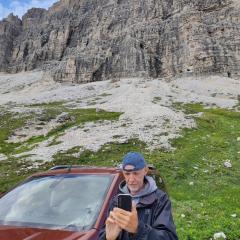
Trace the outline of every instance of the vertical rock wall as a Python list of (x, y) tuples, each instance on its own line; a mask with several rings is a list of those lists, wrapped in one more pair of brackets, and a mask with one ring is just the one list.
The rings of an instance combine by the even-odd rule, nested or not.
[[(50, 76), (57, 81), (85, 82), (94, 81), (117, 77), (146, 76), (154, 77), (167, 76), (173, 76), (190, 73), (219, 73), (229, 76), (239, 76), (240, 70), (239, 64), (240, 58), (240, 5), (237, 0), (125, 0), (63, 0), (53, 5), (48, 11), (41, 9), (31, 9), (23, 16), (22, 23), (18, 18), (19, 27), (15, 34), (10, 33), (5, 45), (0, 45), (0, 53), (4, 60), (0, 64), (0, 69), (9, 72), (14, 72), (39, 68), (50, 70)], [(0, 30), (7, 21), (10, 26), (10, 21), (4, 20), (0, 25)]]

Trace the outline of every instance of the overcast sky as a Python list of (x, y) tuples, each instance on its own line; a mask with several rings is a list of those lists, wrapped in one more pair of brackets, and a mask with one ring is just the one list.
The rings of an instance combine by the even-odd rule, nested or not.
[(0, 0), (0, 20), (1, 20), (6, 17), (12, 12), (16, 15), (21, 18), (27, 11), (29, 9), (35, 7), (39, 8), (43, 8), (47, 9), (51, 6), (56, 2), (59, 0)]

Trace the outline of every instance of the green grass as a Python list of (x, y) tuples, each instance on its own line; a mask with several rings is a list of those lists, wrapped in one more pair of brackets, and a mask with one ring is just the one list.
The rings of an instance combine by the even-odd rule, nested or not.
[[(172, 141), (172, 145), (177, 149), (174, 151), (165, 151), (161, 150), (149, 151), (145, 143), (139, 141), (134, 139), (122, 144), (111, 143), (105, 144), (98, 152), (85, 151), (78, 157), (72, 156), (82, 150), (79, 146), (64, 152), (59, 153), (54, 156), (54, 161), (44, 164), (38, 169), (26, 171), (26, 165), (30, 163), (13, 159), (0, 162), (0, 183), (1, 191), (8, 189), (21, 179), (33, 172), (47, 169), (57, 164), (74, 164), (108, 166), (113, 166), (118, 164), (125, 153), (129, 151), (138, 151), (142, 152), (148, 161), (156, 166), (166, 182), (168, 191), (173, 204), (173, 210), (175, 222), (180, 240), (207, 240), (213, 237), (214, 233), (222, 231), (226, 234), (228, 240), (240, 240), (240, 170), (240, 141), (236, 141), (240, 134), (240, 113), (224, 109), (204, 109), (200, 104), (193, 104), (183, 105), (178, 103), (173, 106), (178, 109), (183, 109), (187, 115), (202, 112), (202, 115), (196, 119), (197, 127), (193, 129), (184, 129), (181, 137)], [(90, 110), (80, 117), (78, 110), (72, 110), (71, 115), (75, 117), (75, 123), (79, 124), (83, 121), (91, 121), (97, 118), (98, 120), (108, 116), (106, 112), (101, 115), (96, 116), (94, 112)], [(230, 160), (232, 164), (232, 168), (227, 168), (223, 166), (225, 160)], [(20, 176), (15, 173), (16, 170), (22, 168), (23, 163), (25, 167)], [(109, 115), (109, 118), (117, 119), (118, 114)], [(65, 129), (73, 123), (71, 122), (62, 128)], [(63, 131), (60, 128), (55, 134)], [(237, 214), (235, 218), (230, 215)], [(188, 184), (193, 181), (193, 185)]]
[(157, 103), (160, 101), (161, 101), (161, 97), (154, 97), (152, 101), (152, 102), (156, 104)]
[[(19, 181), (31, 173), (37, 170), (37, 168), (29, 170), (25, 166), (31, 166), (33, 162), (28, 162), (24, 161), (24, 157), (17, 158), (13, 155), (17, 154), (24, 153), (32, 149), (41, 142), (53, 137), (52, 142), (48, 145), (54, 145), (59, 143), (57, 137), (64, 133), (65, 130), (74, 126), (80, 127), (83, 124), (87, 122), (93, 122), (103, 120), (113, 121), (118, 119), (121, 114), (122, 113), (101, 111), (96, 112), (96, 109), (73, 109), (65, 107), (63, 102), (54, 102), (46, 104), (35, 104), (27, 107), (42, 109), (40, 114), (35, 113), (23, 114), (14, 114), (5, 108), (1, 108), (0, 127), (1, 127), (0, 136), (0, 153), (7, 157), (7, 161), (0, 161), (0, 192), (6, 191)], [(7, 142), (8, 138), (13, 135), (15, 130), (25, 126), (30, 122), (39, 121), (43, 123), (43, 125), (60, 115), (63, 112), (68, 113), (69, 119), (63, 122), (57, 127), (53, 129), (45, 136), (41, 135), (32, 137), (21, 143), (13, 143)], [(23, 167), (20, 175), (19, 172), (19, 168)], [(41, 168), (46, 170), (46, 165)]]
[(2, 109), (1, 111), (0, 122), (0, 153), (4, 154), (8, 156), (13, 152), (15, 148), (19, 147), (21, 145), (18, 143), (10, 143), (6, 142), (6, 141), (10, 135), (11, 136), (17, 128), (19, 128), (25, 124), (31, 117), (29, 116), (23, 115), (19, 116), (16, 114), (10, 112), (5, 109)]
[(62, 132), (67, 129), (74, 126), (78, 126), (84, 123), (89, 122), (103, 120), (117, 120), (121, 114), (121, 113), (114, 112), (110, 112), (102, 111), (96, 112), (96, 109), (70, 109), (72, 110), (68, 110), (68, 114), (71, 118), (72, 116), (74, 120), (70, 121), (68, 121), (60, 126), (52, 130), (48, 133), (48, 137), (54, 135), (55, 133), (59, 133)]
[(18, 160), (14, 158), (9, 158), (8, 160), (4, 161), (0, 161), (0, 193), (3, 192), (7, 191), (13, 187), (15, 185), (27, 177), (31, 174), (37, 171), (34, 169), (30, 170), (26, 168), (32, 166), (32, 163), (30, 162), (25, 162)]
[[(27, 107), (36, 108), (40, 108), (42, 112), (38, 114), (20, 114), (16, 115), (6, 110), (2, 110), (1, 112), (0, 127), (1, 125), (0, 138), (0, 152), (8, 156), (21, 153), (30, 150), (37, 144), (54, 136), (53, 142), (49, 145), (53, 145), (59, 142), (55, 139), (59, 136), (64, 133), (65, 130), (74, 126), (80, 126), (87, 122), (93, 122), (101, 120), (117, 120), (121, 114), (116, 112), (109, 112), (103, 111), (96, 112), (96, 109), (92, 108), (88, 109), (72, 109), (64, 106), (64, 102), (54, 102), (50, 103), (38, 104), (33, 104)], [(32, 137), (28, 139), (21, 144), (17, 143), (8, 143), (6, 140), (13, 134), (16, 129), (26, 126), (28, 121), (39, 121), (43, 123), (42, 128), (44, 128), (44, 124), (54, 119), (63, 112), (69, 115), (69, 119), (65, 121), (55, 128), (51, 130), (46, 136), (41, 135)]]
[[(180, 239), (209, 239), (216, 232), (222, 231), (227, 235), (228, 239), (240, 239), (240, 204), (240, 190), (239, 186), (240, 182), (240, 141), (236, 141), (240, 134), (240, 113), (222, 109), (204, 109), (200, 104), (181, 106), (189, 113), (203, 112), (202, 117), (196, 119), (197, 125), (197, 129), (188, 129), (183, 131), (183, 137), (172, 141), (177, 150), (173, 152), (155, 152), (153, 157), (155, 164), (163, 172), (169, 186), (170, 191), (174, 204), (174, 210), (176, 222)], [(224, 168), (223, 163), (228, 159), (232, 164), (232, 168)], [(230, 217), (232, 213), (237, 213), (237, 218)], [(195, 184), (192, 186), (188, 185), (191, 181)], [(185, 214), (185, 218), (181, 218), (181, 214)]]
[[(27, 141), (34, 142), (42, 141), (46, 139), (47, 139), (52, 136), (56, 137), (60, 135), (66, 130), (74, 126), (79, 126), (87, 122), (93, 122), (101, 120), (117, 120), (121, 114), (122, 113), (114, 112), (108, 112), (101, 110), (103, 111), (96, 112), (96, 108), (82, 109), (73, 109), (65, 107), (62, 102), (54, 102), (51, 104), (47, 103), (49, 104), (38, 105), (36, 106), (44, 107), (45, 109), (45, 114), (43, 114), (42, 119), (45, 119), (45, 121), (48, 121), (55, 118), (63, 112), (67, 113), (69, 117), (69, 120), (65, 121), (59, 126), (58, 126), (50, 131), (46, 136), (42, 136), (34, 137)], [(53, 144), (57, 142), (55, 140)]]

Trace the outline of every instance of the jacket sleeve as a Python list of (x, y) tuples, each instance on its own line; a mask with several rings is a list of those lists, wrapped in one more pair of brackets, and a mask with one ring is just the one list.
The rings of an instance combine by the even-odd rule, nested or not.
[(104, 225), (100, 230), (98, 238), (100, 240), (106, 240), (105, 226), (105, 223)]
[[(106, 240), (106, 235), (105, 226), (106, 228), (105, 224), (106, 223), (104, 223), (103, 227), (100, 229), (99, 233), (98, 240)], [(112, 208), (111, 204), (112, 205), (111, 203), (110, 206), (108, 210), (107, 215), (105, 217), (105, 222), (107, 218)]]
[(137, 233), (134, 235), (133, 239), (140, 240), (178, 240), (174, 223), (171, 211), (171, 203), (169, 199), (168, 198), (167, 194), (165, 194), (159, 198), (157, 202), (153, 208), (152, 214), (153, 222), (151, 226), (140, 221), (138, 227)]

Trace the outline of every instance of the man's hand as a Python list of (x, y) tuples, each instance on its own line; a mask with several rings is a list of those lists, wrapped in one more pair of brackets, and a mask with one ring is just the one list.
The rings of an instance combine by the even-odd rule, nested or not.
[(106, 221), (106, 239), (109, 240), (113, 240), (117, 239), (117, 238), (121, 231), (121, 229), (115, 222), (113, 215), (114, 215), (112, 211), (111, 211), (109, 216)]
[(136, 207), (134, 204), (131, 212), (118, 208), (114, 208), (112, 212), (112, 216), (114, 220), (115, 223), (122, 229), (130, 233), (135, 233), (137, 232), (138, 224), (138, 216), (137, 212)]

